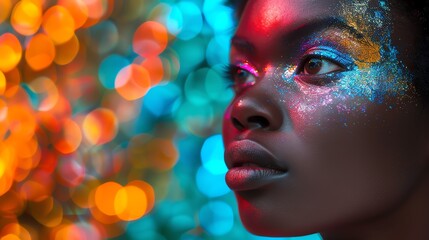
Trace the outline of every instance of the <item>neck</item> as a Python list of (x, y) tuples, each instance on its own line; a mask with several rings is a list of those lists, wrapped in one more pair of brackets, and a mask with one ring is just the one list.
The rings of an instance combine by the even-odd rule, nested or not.
[(373, 240), (402, 239), (425, 240), (429, 239), (429, 173), (426, 173), (420, 183), (411, 192), (409, 197), (404, 200), (401, 204), (392, 210), (381, 216), (361, 224), (354, 225), (353, 227), (344, 228), (338, 231), (326, 233), (321, 233), (324, 240)]

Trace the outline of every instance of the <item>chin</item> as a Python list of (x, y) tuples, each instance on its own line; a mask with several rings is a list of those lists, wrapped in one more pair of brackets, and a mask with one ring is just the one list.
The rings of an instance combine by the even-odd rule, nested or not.
[(243, 225), (250, 233), (261, 236), (280, 237), (291, 237), (307, 235), (312, 234), (318, 232), (313, 228), (305, 224), (300, 224), (298, 219), (294, 221), (293, 217), (278, 211), (270, 211), (270, 206), (262, 207), (256, 207), (244, 198), (239, 195), (241, 194), (236, 194), (240, 216)]

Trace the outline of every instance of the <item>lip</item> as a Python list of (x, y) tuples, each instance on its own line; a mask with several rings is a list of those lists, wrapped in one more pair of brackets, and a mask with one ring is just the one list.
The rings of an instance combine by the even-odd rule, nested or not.
[(267, 185), (285, 177), (288, 171), (287, 168), (279, 166), (277, 163), (278, 162), (274, 155), (260, 144), (250, 140), (240, 140), (232, 143), (228, 145), (225, 154), (225, 158), (226, 164), (229, 170), (226, 175), (226, 183), (233, 191), (240, 191), (253, 190)]

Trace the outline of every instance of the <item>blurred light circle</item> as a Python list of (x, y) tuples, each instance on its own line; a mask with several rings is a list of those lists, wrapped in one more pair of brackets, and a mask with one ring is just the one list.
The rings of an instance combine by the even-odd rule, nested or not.
[(60, 181), (63, 185), (70, 187), (74, 187), (79, 185), (80, 184), (81, 184), (84, 179), (85, 175), (85, 166), (81, 163), (78, 162), (78, 160), (71, 158), (61, 159), (60, 165), (58, 170)]
[(86, 5), (88, 9), (88, 20), (84, 25), (84, 27), (88, 27), (92, 26), (97, 23), (101, 20), (101, 18), (105, 17), (108, 12), (109, 8), (109, 0), (85, 0), (84, 2)]
[(134, 100), (138, 99), (142, 97), (146, 94), (150, 87), (150, 76), (147, 70), (141, 66), (136, 64), (131, 64), (121, 69), (117, 75), (115, 81), (115, 87), (118, 93), (125, 99), (130, 100)]
[(167, 19), (167, 25), (169, 29), (172, 34), (176, 34), (177, 38), (184, 40), (188, 40), (193, 38), (197, 36), (201, 32), (203, 25), (203, 21), (200, 9), (195, 3), (187, 1), (183, 1), (178, 3), (172, 7), (171, 11)]
[(95, 206), (103, 213), (109, 216), (114, 216), (117, 214), (115, 206), (115, 198), (117, 193), (122, 189), (121, 185), (115, 182), (107, 182), (97, 187), (95, 191), (94, 200)]
[(167, 31), (164, 25), (160, 23), (152, 21), (148, 21), (140, 25), (136, 30), (134, 34), (133, 41), (133, 50), (138, 54), (142, 56), (147, 58), (156, 56), (165, 50), (168, 42), (168, 38)]
[(141, 64), (141, 66), (145, 68), (148, 72), (150, 77), (151, 82), (151, 86), (153, 86), (159, 83), (163, 79), (164, 73), (163, 63), (160, 57), (152, 57), (144, 60)]
[(1, 70), (0, 73), (0, 95), (3, 95), (6, 89), (6, 84), (7, 84), (5, 75), (4, 74)]
[(10, 12), (12, 7), (12, 3), (11, 0), (0, 0), (0, 9), (3, 9), (0, 12), (0, 24), (9, 17)]
[(127, 184), (127, 186), (134, 186), (144, 191), (146, 198), (147, 206), (144, 214), (146, 214), (150, 212), (153, 208), (155, 204), (155, 192), (152, 186), (148, 183), (144, 181), (140, 180), (135, 180)]
[(171, 114), (178, 108), (178, 104), (180, 104), (181, 92), (180, 88), (177, 85), (170, 83), (163, 85), (159, 85), (152, 88), (149, 91), (146, 95), (143, 102), (143, 106), (147, 109), (154, 115), (157, 117), (163, 116)]
[(192, 103), (196, 105), (207, 105), (210, 99), (206, 97), (208, 96), (207, 90), (205, 86), (206, 81), (214, 81), (211, 79), (207, 79), (207, 75), (210, 70), (211, 69), (205, 68), (201, 68), (189, 74), (186, 80), (184, 88), (185, 95), (188, 100)]
[(228, 86), (229, 82), (220, 75), (219, 72), (222, 71), (218, 68), (223, 68), (225, 65), (220, 64), (215, 66), (207, 72), (206, 79), (204, 82), (205, 88), (206, 93), (207, 91), (207, 96), (213, 101), (226, 104), (230, 102), (234, 94), (232, 90), (233, 89)]
[(119, 190), (116, 194), (114, 202), (115, 210), (119, 218), (125, 221), (131, 221), (136, 220), (140, 218), (145, 214), (147, 207), (147, 198), (145, 192), (141, 189), (136, 186), (131, 185), (127, 185)]
[(232, 209), (229, 205), (224, 202), (220, 201), (212, 201), (203, 206), (200, 210), (199, 214), (201, 225), (205, 230), (211, 234), (216, 236), (220, 236), (230, 232), (234, 224), (233, 213)]
[(194, 38), (187, 41), (176, 41), (174, 44), (174, 49), (176, 50), (179, 57), (179, 62), (182, 63), (180, 67), (180, 71), (179, 75), (182, 74), (187, 74), (194, 69), (205, 60), (205, 53), (207, 45), (202, 39), (198, 38)]
[(116, 27), (115, 23), (109, 20), (106, 20), (94, 26), (89, 29), (89, 35), (91, 39), (91, 44), (95, 51), (96, 51), (101, 55), (105, 54), (113, 50), (117, 46), (119, 38), (117, 26)]
[(57, 103), (59, 98), (59, 94), (58, 89), (54, 82), (50, 79), (45, 77), (40, 77), (29, 83), (29, 87), (36, 95), (35, 97), (37, 98), (35, 106), (39, 111), (48, 111), (52, 109)]
[(115, 138), (118, 130), (118, 125), (117, 120), (115, 114), (111, 110), (103, 108), (98, 108), (89, 113), (85, 118), (83, 122), (83, 131), (86, 138), (91, 144), (96, 145), (101, 145), (111, 141)]
[(107, 57), (101, 62), (98, 73), (99, 79), (101, 83), (105, 88), (110, 89), (114, 89), (115, 87), (115, 79), (118, 74), (120, 71), (122, 69), (129, 65), (130, 63), (126, 58), (116, 54), (112, 54)]
[(193, 133), (193, 134), (201, 136), (205, 136), (209, 132), (214, 120), (214, 111), (212, 105), (195, 105), (187, 101), (181, 104), (179, 108), (176, 116), (176, 120), (181, 129), (187, 132)]
[(44, 34), (40, 33), (32, 37), (27, 47), (25, 54), (25, 58), (28, 64), (33, 70), (38, 71), (42, 70), (50, 66), (55, 58), (56, 52), (54, 44), (49, 37)]
[(209, 43), (206, 50), (206, 59), (210, 66), (214, 66), (218, 64), (227, 64), (229, 61), (230, 36), (228, 35), (223, 35), (212, 38)]
[(42, 21), (43, 28), (46, 33), (52, 40), (56, 44), (62, 44), (70, 40), (74, 35), (75, 25), (73, 17), (67, 9), (61, 6), (55, 5), (47, 10), (44, 14), (43, 19), (43, 23)]
[(170, 10), (166, 18), (166, 25), (168, 30), (171, 34), (176, 35), (180, 33), (180, 32), (183, 28), (183, 17), (181, 9), (176, 5), (175, 5), (168, 10)]
[(8, 72), (17, 66), (17, 65), (21, 59), (22, 55), (22, 48), (20, 43), (16, 36), (10, 33), (5, 33), (1, 35), (0, 36), (0, 52), (2, 55), (2, 57), (0, 57), (0, 71), (4, 72)]
[[(225, 181), (225, 173), (219, 173), (219, 174), (211, 172), (204, 167), (200, 167), (197, 172), (196, 176), (196, 180), (197, 186), (200, 192), (201, 192), (205, 195), (212, 198), (222, 196), (230, 192), (230, 190)], [(212, 184), (215, 183), (217, 184)]]
[(205, 140), (203, 145), (201, 149), (201, 157), (202, 163), (205, 169), (206, 169), (213, 174), (225, 174), (228, 170), (225, 164), (224, 159), (224, 147), (222, 137), (222, 135), (218, 134), (210, 137)]
[(77, 150), (81, 143), (82, 139), (82, 135), (81, 130), (78, 124), (72, 120), (70, 119), (65, 119), (60, 133), (57, 133), (55, 138), (54, 147), (60, 152), (64, 154), (67, 154), (72, 153)]
[(11, 18), (11, 24), (15, 31), (23, 35), (28, 36), (35, 34), (39, 30), (42, 20), (42, 10), (40, 5), (35, 3), (30, 0), (23, 0), (16, 3), (16, 4), (12, 11)]
[(55, 63), (59, 65), (66, 65), (73, 61), (76, 57), (79, 51), (79, 41), (75, 34), (73, 37), (68, 41), (60, 45), (56, 45), (56, 54), (54, 60)]
[(71, 224), (67, 224), (63, 226), (57, 231), (55, 231), (55, 240), (70, 240), (85, 239), (98, 240), (102, 239), (101, 232), (100, 234), (99, 229), (96, 227), (84, 222), (78, 222), (80, 223)]
[(224, 33), (230, 31), (234, 28), (233, 13), (233, 9), (225, 5), (225, 0), (212, 0), (210, 1), (204, 1), (203, 11), (205, 18), (209, 25), (213, 28), (216, 33), (220, 32)]
[(76, 30), (77, 29), (83, 26), (83, 25), (86, 21), (88, 17), (88, 8), (86, 4), (85, 5), (85, 0), (59, 0), (58, 3), (59, 6), (62, 6), (67, 9), (70, 13), (74, 20), (74, 24)]

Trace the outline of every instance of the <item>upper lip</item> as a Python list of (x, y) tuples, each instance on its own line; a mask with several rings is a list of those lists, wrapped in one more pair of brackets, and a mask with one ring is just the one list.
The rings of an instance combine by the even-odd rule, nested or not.
[(227, 146), (225, 154), (225, 161), (228, 168), (229, 169), (242, 166), (245, 164), (254, 164), (263, 168), (273, 169), (287, 172), (287, 169), (278, 165), (277, 160), (273, 154), (268, 150), (257, 142), (249, 140), (241, 140), (233, 142)]

